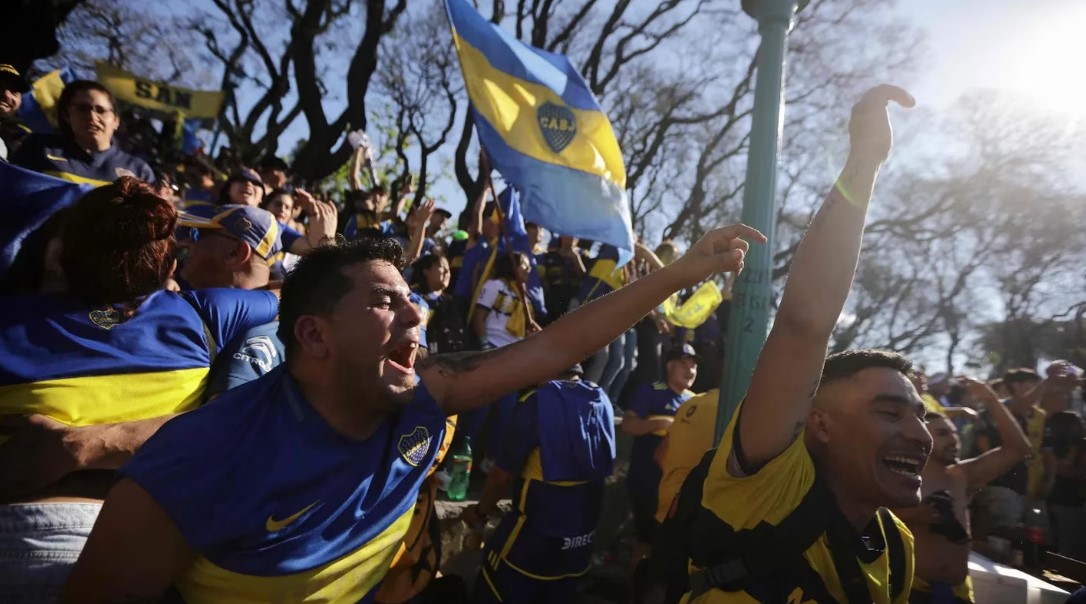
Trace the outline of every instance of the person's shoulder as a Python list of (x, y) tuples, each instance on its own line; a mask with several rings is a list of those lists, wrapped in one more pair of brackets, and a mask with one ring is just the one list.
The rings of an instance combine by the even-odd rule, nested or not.
[(266, 348), (278, 351), (281, 353), (284, 347), (278, 336), (279, 321), (272, 322), (263, 324), (252, 327), (245, 331), (236, 339), (239, 350)]
[(275, 300), (275, 295), (268, 290), (249, 290), (234, 288), (210, 288), (212, 289), (189, 290), (179, 294), (201, 306), (234, 306)]

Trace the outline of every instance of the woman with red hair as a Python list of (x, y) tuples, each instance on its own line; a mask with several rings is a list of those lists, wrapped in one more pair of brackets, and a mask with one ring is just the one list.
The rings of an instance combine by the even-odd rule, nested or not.
[(117, 469), (169, 418), (200, 404), (207, 374), (217, 352), (235, 335), (276, 318), (278, 301), (270, 291), (212, 290), (177, 293), (162, 290), (175, 267), (177, 214), (171, 203), (155, 195), (149, 185), (129, 176), (92, 191), (67, 210), (54, 256), (64, 293), (39, 293), (0, 298), (0, 601), (19, 601), (33, 595), (43, 601), (55, 599), (92, 526)]

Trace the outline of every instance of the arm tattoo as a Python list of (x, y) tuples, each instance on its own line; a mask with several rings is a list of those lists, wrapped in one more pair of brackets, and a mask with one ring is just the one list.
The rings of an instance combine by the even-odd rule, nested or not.
[(442, 376), (451, 377), (474, 370), (484, 362), (497, 357), (506, 352), (505, 348), (492, 349), (494, 350), (460, 352), (456, 353), (440, 354), (428, 357), (419, 361), (418, 368), (423, 370), (433, 368), (437, 370)]

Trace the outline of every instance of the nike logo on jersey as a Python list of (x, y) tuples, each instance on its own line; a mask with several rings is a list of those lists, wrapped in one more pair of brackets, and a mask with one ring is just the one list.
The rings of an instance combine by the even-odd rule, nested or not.
[(265, 527), (268, 532), (273, 533), (281, 530), (299, 518), (319, 503), (321, 502), (319, 500), (312, 503), (301, 510), (281, 520), (274, 520), (273, 515), (269, 515), (266, 521)]
[(47, 160), (48, 159), (55, 161), (67, 161), (67, 159), (63, 157), (54, 156), (54, 155), (46, 153)]

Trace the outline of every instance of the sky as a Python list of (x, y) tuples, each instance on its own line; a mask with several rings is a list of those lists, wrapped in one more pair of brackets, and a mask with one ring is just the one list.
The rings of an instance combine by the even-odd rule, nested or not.
[(910, 87), (920, 103), (930, 104), (936, 109), (947, 106), (964, 93), (977, 89), (990, 89), (1015, 95), (1034, 103), (1042, 111), (1067, 114), (1072, 119), (1082, 119), (1086, 114), (1086, 76), (1082, 68), (1082, 58), (1086, 52), (1086, 39), (1081, 32), (1086, 20), (1086, 0), (901, 0), (897, 12), (926, 30), (929, 51)]
[[(1082, 57), (1086, 56), (1086, 37), (1081, 34), (1086, 21), (1086, 0), (899, 0), (895, 12), (925, 32), (927, 52), (913, 75), (898, 83), (910, 90), (923, 108), (937, 114), (949, 109), (960, 96), (979, 90), (989, 89), (1024, 101), (1046, 113), (1066, 116), (1070, 123), (1086, 122), (1086, 72), (1082, 68)], [(458, 211), (463, 207), (462, 193), (454, 181), (436, 183), (434, 190), (451, 210)]]

